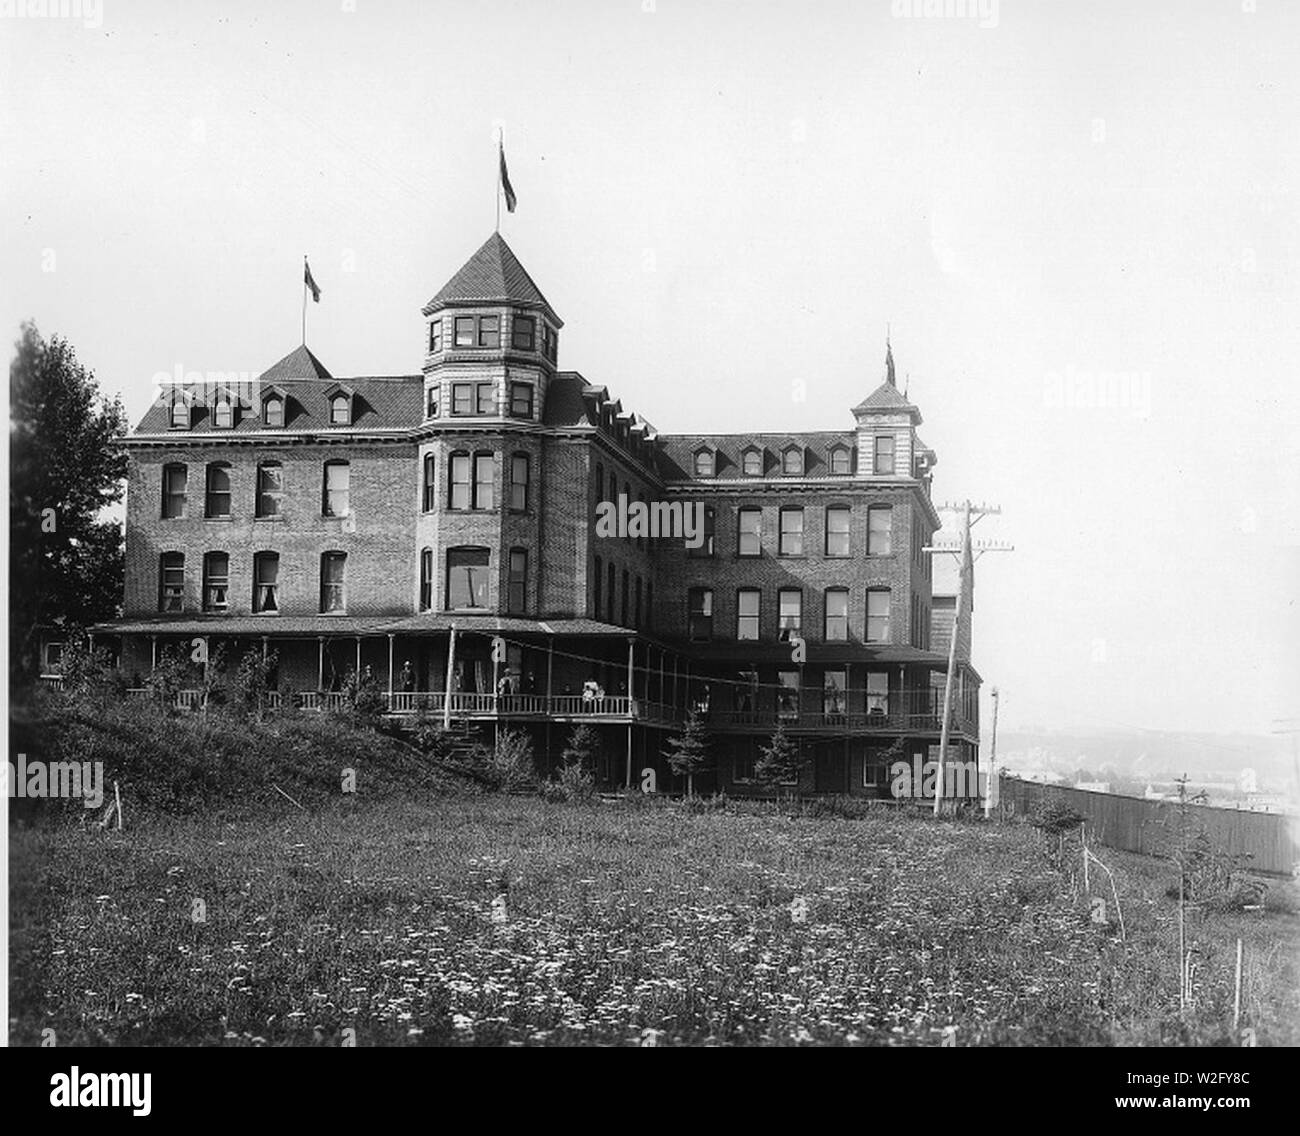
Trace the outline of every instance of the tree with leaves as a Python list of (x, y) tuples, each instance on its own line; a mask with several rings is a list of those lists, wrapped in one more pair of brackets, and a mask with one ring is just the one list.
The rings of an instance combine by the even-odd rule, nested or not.
[(766, 788), (773, 790), (778, 796), (783, 786), (793, 782), (796, 788), (803, 768), (806, 763), (806, 756), (800, 746), (786, 733), (783, 721), (778, 721), (778, 725), (768, 745), (761, 748), (759, 759), (755, 762), (754, 774), (755, 780)]
[(706, 771), (710, 763), (705, 726), (699, 713), (693, 709), (686, 719), (682, 734), (668, 738), (667, 760), (675, 775), (686, 777), (688, 798), (693, 796), (694, 775)]
[(39, 669), (37, 629), (51, 627), (69, 631), (118, 616), (123, 588), (124, 557), (121, 525), (101, 514), (122, 499), (127, 460), (118, 443), (128, 425), (119, 399), (105, 400), (92, 372), (78, 362), (73, 347), (58, 335), (46, 341), (31, 322), (23, 324), (11, 370), (10, 533), (10, 661), (12, 677), (30, 677)]

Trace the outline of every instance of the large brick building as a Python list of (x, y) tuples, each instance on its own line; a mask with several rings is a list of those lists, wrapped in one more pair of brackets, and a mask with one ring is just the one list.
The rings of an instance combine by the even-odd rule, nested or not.
[[(574, 722), (587, 721), (601, 732), (604, 784), (638, 783), (647, 765), (667, 784), (663, 747), (690, 707), (705, 714), (721, 789), (744, 791), (758, 750), (780, 721), (810, 752), (806, 791), (876, 794), (887, 785), (882, 757), (900, 738), (909, 757), (936, 745), (954, 597), (934, 596), (928, 544), (938, 524), (929, 489), (935, 457), (916, 434), (922, 415), (896, 387), (891, 353), (880, 385), (852, 410), (852, 426), (822, 433), (662, 435), (599, 386), (557, 366), (562, 322), (500, 235), (495, 233), (425, 306), (421, 374), (336, 378), (302, 345), (250, 386), (174, 383), (130, 434), (124, 618), (97, 631), (119, 639), (121, 665), (130, 677), (146, 675), (166, 646), (202, 637), (232, 658), (247, 650), (275, 652), (280, 687), (300, 692), (307, 707), (329, 705), (351, 672), (373, 675), (395, 714), (429, 711), (488, 729), (506, 723), (531, 733), (541, 761), (554, 763)], [(597, 535), (598, 505), (625, 500), (703, 505), (706, 532), (696, 549), (679, 538)], [(953, 757), (974, 761), (978, 745), (978, 683), (965, 633), (959, 643)]]

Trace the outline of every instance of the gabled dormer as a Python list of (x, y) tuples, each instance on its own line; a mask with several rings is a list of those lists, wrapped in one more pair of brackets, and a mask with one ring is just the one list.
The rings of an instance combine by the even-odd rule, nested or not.
[(744, 476), (753, 477), (761, 477), (765, 472), (765, 452), (760, 446), (748, 446), (741, 453), (741, 471)]
[(288, 418), (288, 394), (284, 387), (277, 385), (273, 385), (261, 391), (261, 417), (264, 424), (267, 428), (276, 429), (282, 428), (286, 425)]
[(806, 456), (804, 447), (797, 444), (791, 443), (782, 447), (780, 451), (781, 459), (781, 473), (786, 476), (803, 476), (805, 472)]
[(226, 387), (220, 387), (214, 393), (212, 398), (211, 425), (214, 430), (225, 430), (232, 429), (238, 424), (240, 409), (240, 400), (237, 393)]
[(920, 412), (897, 387), (892, 347), (887, 343), (883, 383), (852, 410), (857, 424), (858, 448), (857, 477), (871, 479), (913, 479), (917, 476), (913, 467), (916, 444), (916, 428), (922, 421)]
[(717, 449), (707, 443), (696, 447), (693, 453), (693, 475), (698, 478), (712, 478), (716, 476), (717, 464)]
[(168, 426), (169, 430), (190, 430), (192, 419), (192, 408), (194, 400), (193, 394), (183, 388), (178, 387), (171, 390), (167, 396)]
[(325, 389), (325, 396), (329, 426), (351, 426), (354, 422), (354, 389), (344, 384), (336, 382)]

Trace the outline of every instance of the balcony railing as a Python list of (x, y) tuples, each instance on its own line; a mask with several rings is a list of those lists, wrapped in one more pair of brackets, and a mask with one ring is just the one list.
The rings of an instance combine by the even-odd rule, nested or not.
[[(750, 728), (774, 730), (780, 721), (788, 729), (812, 730), (829, 729), (845, 731), (922, 732), (940, 732), (942, 712), (895, 710), (873, 712), (799, 711), (790, 709), (734, 710), (715, 708), (706, 717), (707, 722), (716, 728)], [(975, 724), (954, 711), (953, 722), (955, 727), (970, 732)]]

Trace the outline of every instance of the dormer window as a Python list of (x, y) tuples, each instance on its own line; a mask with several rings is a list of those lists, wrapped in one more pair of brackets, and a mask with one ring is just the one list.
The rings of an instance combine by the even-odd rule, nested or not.
[(782, 454), (782, 470), (785, 475), (791, 475), (795, 476), (802, 475), (804, 471), (804, 454), (801, 448), (792, 446), (784, 450)]
[(215, 401), (213, 416), (213, 424), (215, 428), (224, 429), (233, 428), (235, 421), (235, 410), (233, 402), (229, 395), (223, 394)]
[(742, 471), (745, 476), (761, 476), (763, 472), (763, 462), (762, 451), (757, 448), (749, 448), (744, 451), (742, 457)]
[(835, 446), (830, 451), (830, 472), (834, 475), (848, 475), (851, 471), (851, 457), (850, 450), (843, 446)]
[(263, 416), (266, 426), (276, 428), (283, 427), (285, 422), (285, 399), (278, 395), (273, 395), (266, 398), (263, 404)]
[(694, 469), (696, 477), (713, 477), (715, 473), (715, 455), (713, 451), (708, 449), (701, 449), (695, 453)]
[(190, 425), (190, 406), (183, 396), (178, 396), (172, 401), (170, 409), (170, 428), (175, 429), (188, 429)]
[(329, 396), (330, 425), (350, 425), (352, 421), (352, 402), (351, 395), (344, 391), (339, 391)]

